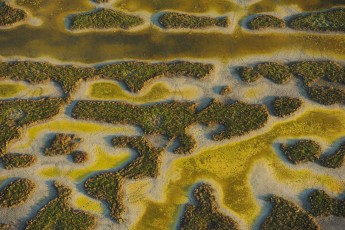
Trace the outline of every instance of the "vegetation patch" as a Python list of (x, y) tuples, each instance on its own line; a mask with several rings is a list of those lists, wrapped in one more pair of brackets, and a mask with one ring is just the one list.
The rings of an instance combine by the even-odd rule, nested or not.
[(49, 147), (45, 148), (44, 153), (47, 157), (48, 156), (67, 155), (70, 154), (76, 150), (77, 150), (82, 140), (82, 139), (78, 137), (73, 134), (57, 133), (53, 139), (52, 139), (50, 145), (49, 143)]
[(228, 139), (234, 136), (240, 136), (262, 127), (266, 124), (268, 117), (268, 113), (267, 108), (263, 105), (251, 105), (241, 102), (236, 102), (232, 104), (223, 104), (214, 100), (207, 108), (197, 112), (193, 103), (181, 102), (160, 103), (160, 104), (140, 106), (117, 102), (83, 101), (78, 101), (72, 112), (72, 117), (85, 120), (93, 120), (116, 124), (122, 124), (137, 125), (143, 130), (145, 134), (159, 134), (164, 135), (170, 139), (176, 139), (180, 142), (180, 146), (175, 150), (175, 153), (183, 154), (184, 153), (190, 153), (193, 149), (195, 145), (195, 139), (186, 133), (186, 129), (194, 123), (225, 125), (225, 129), (213, 136), (213, 140), (219, 140)]
[(35, 183), (28, 179), (22, 179), (22, 178), (14, 181), (10, 183), (0, 190), (0, 207), (4, 207), (8, 208), (11, 207), (15, 207), (21, 204), (26, 202), (34, 191), (36, 187)]
[(102, 3), (108, 3), (109, 0), (91, 0), (94, 2), (99, 4)]
[(258, 80), (258, 79), (262, 77), (262, 76), (257, 70), (252, 67), (239, 67), (238, 70), (240, 76), (242, 80), (248, 83), (254, 82)]
[(74, 163), (83, 163), (87, 161), (88, 161), (88, 154), (86, 152), (82, 151), (75, 151), (71, 153), (72, 159)]
[(88, 179), (84, 185), (85, 190), (90, 196), (107, 202), (109, 206), (111, 217), (120, 224), (124, 221), (123, 216), (126, 210), (124, 203), (123, 184), (125, 179), (141, 179), (146, 177), (155, 178), (158, 176), (161, 163), (161, 156), (163, 149), (154, 147), (143, 137), (117, 137), (112, 140), (115, 147), (129, 147), (135, 150), (138, 154), (137, 158), (132, 161), (117, 172), (109, 172), (101, 173)]
[(345, 92), (344, 90), (326, 86), (317, 86), (313, 87), (310, 87), (307, 89), (307, 93), (310, 99), (324, 105), (333, 105), (338, 103), (340, 104), (344, 104), (345, 102)]
[(70, 17), (70, 25), (69, 29), (72, 30), (95, 29), (122, 29), (126, 30), (144, 24), (144, 19), (138, 16), (131, 15), (120, 11), (116, 11), (111, 9), (102, 8), (100, 9), (85, 13), (77, 14)]
[(25, 168), (29, 167), (35, 163), (37, 159), (36, 158), (36, 157), (30, 154), (24, 154), (12, 153), (8, 153), (1, 157), (0, 159), (5, 169), (21, 168)]
[(336, 150), (333, 154), (329, 155), (322, 155), (320, 159), (320, 164), (325, 167), (330, 168), (338, 168), (342, 167), (344, 161), (345, 153), (345, 142), (343, 142)]
[(68, 100), (81, 80), (93, 79), (97, 77), (120, 81), (124, 82), (132, 92), (137, 92), (143, 88), (145, 83), (153, 78), (166, 76), (167, 77), (174, 77), (183, 76), (198, 79), (204, 78), (214, 70), (214, 65), (210, 64), (187, 62), (183, 61), (164, 63), (156, 63), (152, 64), (143, 62), (121, 62), (114, 64), (109, 64), (96, 67), (83, 67), (68, 65), (54, 65), (49, 63), (43, 62), (16, 61), (14, 62), (8, 62), (0, 63), (0, 79), (4, 79), (8, 78), (16, 80), (24, 80), (33, 83), (41, 83), (47, 81), (54, 81), (60, 84)]
[(158, 19), (159, 23), (163, 28), (168, 29), (176, 29), (181, 28), (198, 29), (212, 27), (227, 27), (229, 26), (229, 22), (227, 17), (218, 17), (216, 18), (204, 16), (197, 16), (183, 13), (171, 12), (164, 12)]
[(278, 84), (282, 84), (286, 82), (290, 79), (291, 79), (293, 75), (291, 73), (288, 65), (280, 63), (270, 62), (265, 62), (267, 63), (262, 63), (258, 65), (257, 66), (257, 71), (264, 77), (269, 79)]
[(345, 217), (345, 199), (341, 199), (331, 198), (325, 191), (321, 190), (315, 190), (309, 195), (308, 199), (311, 210), (311, 213), (315, 216), (329, 216), (331, 215), (336, 216)]
[(14, 8), (10, 6), (3, 1), (0, 1), (0, 26), (9, 26), (17, 22), (19, 22), (25, 20), (27, 17), (27, 15), (25, 11), (23, 10)]
[(306, 14), (295, 15), (288, 23), (289, 27), (296, 30), (310, 31), (321, 32), (345, 32), (345, 8), (335, 8), (327, 11), (321, 12), (314, 12)]
[(303, 103), (301, 99), (297, 98), (287, 97), (276, 97), (272, 102), (271, 104), (273, 109), (273, 112), (275, 116), (284, 117), (290, 115), (294, 113), (299, 109), (300, 109)]
[(201, 182), (193, 192), (193, 196), (195, 200), (195, 204), (187, 204), (184, 211), (179, 228), (179, 229), (184, 230), (207, 229), (231, 230), (240, 229), (238, 224), (231, 218), (221, 213), (219, 210), (213, 188), (209, 185)]
[(310, 161), (315, 161), (319, 157), (321, 153), (321, 149), (320, 145), (316, 142), (311, 140), (301, 140), (292, 145), (282, 144), (281, 143), (280, 148), (284, 154), (291, 162), (295, 164), (304, 163)]
[(94, 229), (97, 223), (96, 217), (93, 216), (85, 212), (80, 210), (76, 210), (71, 207), (71, 196), (72, 190), (57, 182), (53, 183), (57, 191), (57, 197), (52, 200), (41, 209), (33, 219), (28, 222), (26, 228), (27, 230), (34, 229)]
[(27, 125), (32, 124), (36, 122), (45, 120), (54, 116), (59, 113), (63, 100), (59, 99), (51, 98), (50, 99), (46, 98), (45, 99), (35, 100), (16, 100), (0, 101), (0, 156), (4, 155), (9, 142), (19, 137), (21, 128)]
[(279, 28), (285, 28), (285, 22), (284, 20), (271, 15), (257, 15), (251, 19), (248, 23), (248, 25), (249, 29), (254, 30), (260, 30), (270, 28), (274, 29)]
[(11, 226), (12, 225), (8, 224), (0, 223), (0, 230), (10, 230)]
[(268, 229), (301, 229), (299, 230), (305, 229), (316, 230), (320, 229), (314, 218), (306, 212), (304, 211), (293, 203), (282, 198), (274, 195), (267, 199), (273, 206), (270, 214), (264, 221), (261, 226), (261, 229), (265, 230)]

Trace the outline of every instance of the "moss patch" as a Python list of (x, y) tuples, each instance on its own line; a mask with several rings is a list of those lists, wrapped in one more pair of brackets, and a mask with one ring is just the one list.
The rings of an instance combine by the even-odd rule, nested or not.
[(204, 16), (197, 16), (183, 13), (171, 12), (164, 12), (158, 19), (159, 23), (163, 28), (168, 29), (176, 29), (181, 28), (198, 29), (212, 27), (228, 27), (229, 23), (229, 19), (226, 17), (219, 17), (215, 18)]
[(320, 145), (316, 142), (311, 140), (301, 140), (292, 145), (281, 144), (280, 148), (284, 154), (291, 162), (295, 164), (302, 163), (310, 161), (314, 161), (319, 158), (319, 157), (321, 153), (321, 149)]
[(313, 215), (316, 216), (331, 216), (329, 215), (345, 217), (345, 199), (341, 199), (331, 198), (325, 191), (321, 190), (315, 190), (309, 195), (308, 199), (311, 210), (310, 210)]
[(70, 17), (70, 25), (69, 29), (73, 30), (94, 29), (122, 29), (126, 30), (143, 24), (144, 20), (140, 17), (132, 15), (119, 11), (103, 8), (102, 9), (98, 9), (90, 12), (79, 14), (74, 15)]
[(344, 161), (345, 153), (345, 142), (343, 142), (335, 151), (333, 154), (329, 155), (322, 155), (320, 160), (320, 164), (325, 167), (332, 168), (338, 168), (342, 167)]
[(345, 8), (336, 8), (321, 12), (314, 12), (303, 15), (296, 15), (288, 22), (288, 26), (293, 29), (298, 30), (310, 31), (323, 32), (345, 32)]
[(240, 229), (238, 224), (231, 218), (222, 214), (219, 210), (214, 193), (214, 191), (211, 186), (207, 184), (202, 183), (197, 186), (193, 193), (193, 196), (197, 204), (186, 204), (182, 219), (180, 224), (179, 229), (184, 230), (209, 229), (230, 230)]
[(301, 107), (303, 103), (301, 99), (297, 98), (287, 97), (277, 97), (272, 101), (271, 105), (272, 105), (274, 115), (280, 117), (284, 117), (292, 114), (296, 112)]
[(264, 77), (269, 79), (278, 84), (282, 84), (287, 82), (288, 80), (292, 78), (293, 75), (290, 72), (289, 66), (282, 63), (268, 62), (264, 63), (262, 63), (258, 65), (257, 66), (257, 71)]
[(10, 153), (6, 154), (2, 157), (0, 159), (5, 169), (21, 168), (25, 168), (29, 167), (35, 163), (37, 159), (36, 157), (30, 154), (21, 154), (13, 153)]
[(0, 1), (0, 26), (9, 26), (17, 22), (19, 22), (25, 20), (27, 16), (26, 12), (20, 9), (17, 9), (10, 6), (3, 1)]
[(26, 228), (27, 230), (34, 229), (90, 229), (94, 229), (97, 223), (96, 217), (89, 214), (80, 210), (76, 210), (71, 207), (71, 195), (72, 191), (68, 188), (57, 182), (53, 183), (57, 191), (57, 197), (52, 200), (41, 209), (33, 219), (28, 222)]
[(50, 145), (49, 143), (49, 147), (45, 148), (44, 153), (46, 156), (50, 156), (65, 155), (71, 154), (79, 147), (80, 143), (82, 140), (78, 137), (73, 134), (57, 133), (53, 139), (52, 139)]
[(10, 183), (0, 190), (0, 207), (4, 207), (8, 208), (11, 207), (15, 207), (27, 201), (34, 191), (36, 187), (35, 183), (28, 179), (16, 179), (16, 180)]
[(305, 229), (316, 230), (320, 229), (320, 228), (313, 217), (304, 211), (293, 203), (282, 198), (277, 196), (272, 195), (268, 200), (272, 205), (273, 207), (270, 214), (264, 221), (261, 226), (261, 229), (265, 230), (268, 229), (301, 229), (299, 230)]
[(285, 22), (284, 20), (271, 15), (257, 15), (251, 19), (248, 23), (248, 27), (253, 30), (260, 30), (270, 28), (274, 29), (279, 28), (285, 28)]
[(186, 153), (190, 153), (193, 149), (195, 145), (195, 140), (186, 133), (186, 129), (193, 124), (197, 123), (210, 124), (220, 124), (225, 126), (225, 130), (222, 131), (213, 136), (213, 139), (218, 140), (228, 139), (234, 136), (240, 136), (262, 127), (266, 124), (268, 117), (268, 113), (267, 108), (263, 105), (251, 105), (240, 102), (228, 105), (214, 101), (207, 107), (198, 113), (195, 108), (195, 104), (190, 103), (178, 102), (163, 103), (145, 106), (136, 106), (119, 102), (78, 101), (72, 112), (72, 117), (79, 119), (101, 121), (116, 124), (124, 124), (137, 125), (141, 127), (146, 134), (160, 134), (164, 135), (170, 139), (178, 139), (181, 145), (174, 151), (179, 154)]

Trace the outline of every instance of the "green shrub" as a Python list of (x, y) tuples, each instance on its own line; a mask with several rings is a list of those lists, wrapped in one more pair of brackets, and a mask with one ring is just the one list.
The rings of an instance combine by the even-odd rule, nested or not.
[(27, 223), (26, 230), (37, 229), (84, 229), (82, 230), (90, 229), (94, 229), (97, 223), (96, 217), (89, 214), (83, 211), (71, 208), (71, 195), (72, 191), (68, 188), (57, 182), (55, 182), (54, 185), (58, 193), (57, 197), (52, 200), (41, 209), (34, 218)]
[(284, 154), (291, 162), (295, 164), (304, 163), (310, 161), (315, 161), (319, 157), (321, 153), (321, 149), (320, 145), (316, 142), (311, 140), (301, 140), (292, 145), (281, 144), (280, 148)]
[(10, 183), (0, 190), (0, 207), (4, 207), (8, 208), (11, 207), (15, 207), (27, 201), (34, 191), (36, 187), (35, 183), (28, 179), (24, 179), (20, 178), (22, 179), (17, 179), (14, 181)]
[(158, 20), (160, 24), (163, 28), (169, 29), (186, 28), (194, 29), (201, 28), (214, 27), (212, 26), (223, 27), (228, 27), (228, 18), (226, 17), (221, 17), (215, 18), (204, 16), (198, 16), (181, 13), (171, 12), (164, 12), (159, 18)]
[(331, 105), (339, 103), (340, 104), (344, 104), (345, 102), (345, 94), (344, 90), (326, 86), (314, 86), (316, 87), (311, 87), (307, 88), (307, 93), (311, 100), (312, 100), (324, 105)]
[(69, 29), (73, 30), (94, 29), (122, 29), (126, 30), (144, 24), (144, 19), (138, 16), (131, 15), (120, 11), (116, 11), (111, 9), (102, 8), (102, 9), (95, 10), (90, 12), (78, 14), (71, 16), (70, 21), (70, 25)]
[(155, 178), (158, 176), (161, 163), (161, 156), (163, 149), (153, 147), (144, 137), (117, 137), (112, 139), (112, 141), (115, 147), (125, 147), (127, 146), (135, 150), (138, 154), (137, 158), (116, 172), (107, 172), (98, 174), (88, 179), (84, 185), (85, 191), (94, 198), (106, 201), (109, 207), (112, 218), (119, 223), (123, 223), (123, 215), (126, 209), (124, 202), (124, 197), (123, 184), (125, 179), (140, 179), (148, 177)]
[(304, 211), (293, 203), (282, 198), (274, 195), (267, 200), (272, 204), (273, 207), (269, 216), (263, 222), (260, 229), (265, 230), (281, 229), (310, 230), (319, 230), (320, 228), (313, 217)]
[(320, 160), (321, 165), (328, 168), (338, 168), (342, 167), (344, 161), (345, 153), (345, 142), (341, 144), (333, 154), (325, 156), (323, 155)]
[(327, 11), (321, 12), (314, 12), (306, 14), (296, 15), (288, 22), (288, 26), (296, 30), (312, 31), (321, 32), (345, 32), (345, 8), (335, 8)]
[(78, 101), (72, 112), (72, 117), (85, 120), (93, 120), (117, 124), (124, 124), (137, 125), (143, 130), (145, 134), (161, 134), (170, 139), (178, 139), (180, 143), (180, 147), (174, 153), (190, 153), (193, 149), (195, 145), (195, 140), (190, 136), (186, 134), (186, 129), (193, 124), (197, 123), (210, 124), (217, 124), (224, 125), (226, 129), (212, 137), (216, 140), (228, 139), (234, 136), (238, 136), (243, 135), (251, 131), (262, 127), (266, 124), (268, 117), (268, 113), (267, 108), (263, 105), (250, 105), (240, 102), (229, 105), (216, 102), (212, 103), (207, 107), (198, 113), (195, 109), (195, 104), (183, 102), (173, 102), (150, 105), (140, 106), (117, 102), (82, 101)]
[(321, 190), (315, 190), (309, 195), (308, 199), (311, 210), (311, 213), (315, 216), (331, 216), (329, 215), (345, 217), (345, 199), (341, 199), (331, 198), (325, 191)]
[(276, 97), (272, 102), (272, 104), (273, 112), (275, 116), (284, 117), (292, 114), (297, 111), (301, 107), (303, 103), (301, 99), (297, 98), (287, 97)]
[(257, 81), (258, 79), (262, 77), (262, 76), (257, 70), (252, 67), (239, 67), (238, 70), (240, 76), (242, 80), (249, 83)]
[(82, 140), (78, 137), (73, 134), (57, 133), (51, 141), (51, 142), (48, 147), (44, 149), (44, 154), (48, 156), (67, 155), (72, 153), (79, 147), (80, 143)]
[(19, 22), (25, 20), (27, 17), (27, 15), (25, 11), (23, 10), (14, 8), (10, 6), (3, 1), (0, 1), (0, 26), (9, 26), (17, 22)]
[(270, 28), (274, 29), (277, 28), (285, 28), (285, 22), (284, 20), (271, 15), (257, 15), (248, 22), (248, 25), (249, 29), (256, 30), (260, 30)]
[(194, 190), (193, 194), (196, 204), (186, 204), (182, 219), (180, 224), (179, 229), (184, 230), (214, 229), (225, 230), (231, 230), (240, 229), (238, 224), (231, 218), (222, 214), (219, 210), (214, 193), (214, 191), (210, 185), (202, 183)]
[(257, 71), (264, 77), (269, 79), (278, 84), (282, 84), (286, 82), (290, 79), (291, 79), (293, 75), (291, 73), (289, 68), (290, 67), (285, 64), (272, 62), (265, 62), (267, 63), (262, 63), (258, 65), (257, 66)]
[(30, 166), (36, 162), (36, 157), (30, 154), (24, 154), (8, 153), (10, 154), (5, 154), (4, 156), (0, 158), (2, 163), (3, 163), (5, 169), (22, 168), (30, 167)]

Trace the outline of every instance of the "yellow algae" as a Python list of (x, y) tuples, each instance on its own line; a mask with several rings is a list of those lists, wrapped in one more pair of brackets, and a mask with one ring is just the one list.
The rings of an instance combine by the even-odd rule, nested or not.
[(142, 217), (134, 227), (136, 229), (158, 229), (162, 226), (169, 225), (173, 227), (184, 200), (186, 201), (189, 194), (188, 189), (200, 180), (210, 179), (215, 181), (222, 187), (223, 195), (223, 204), (243, 220), (249, 225), (253, 223), (260, 213), (260, 208), (253, 193), (249, 180), (251, 170), (257, 161), (264, 160), (273, 169), (274, 175), (277, 179), (283, 182), (286, 186), (297, 187), (301, 190), (317, 186), (325, 186), (330, 190), (336, 193), (342, 192), (345, 188), (345, 184), (330, 176), (326, 175), (321, 175), (311, 170), (305, 169), (292, 169), (281, 160), (273, 148), (271, 144), (279, 138), (303, 138), (311, 136), (319, 138), (326, 142), (330, 143), (339, 139), (344, 135), (345, 115), (345, 111), (341, 110), (316, 110), (306, 112), (302, 116), (291, 121), (279, 123), (273, 126), (270, 130), (265, 133), (244, 141), (231, 143), (220, 147), (218, 146), (204, 149), (199, 153), (189, 157), (179, 159), (175, 161), (166, 173), (171, 174), (180, 174), (173, 179), (170, 178), (166, 186), (165, 191), (166, 199), (161, 202), (154, 201), (149, 199), (145, 200), (146, 204), (146, 209)]
[(76, 132), (90, 134), (95, 134), (99, 133), (106, 134), (114, 134), (118, 133), (123, 132), (127, 133), (128, 135), (135, 134), (135, 132), (133, 128), (126, 127), (112, 126), (84, 121), (80, 120), (60, 119), (55, 120), (40, 124), (30, 127), (26, 130), (26, 134), (28, 138), (23, 141), (18, 143), (18, 148), (25, 148), (30, 147), (40, 134), (41, 133), (46, 130), (50, 132)]
[(90, 96), (99, 99), (111, 99), (122, 100), (130, 102), (144, 103), (149, 102), (154, 102), (162, 100), (173, 97), (173, 96), (178, 95), (184, 98), (192, 100), (199, 96), (201, 92), (197, 87), (193, 86), (186, 86), (182, 87), (178, 90), (173, 89), (167, 84), (159, 82), (151, 86), (146, 92), (142, 92), (137, 96), (124, 91), (120, 85), (115, 83), (105, 82), (98, 82), (91, 85)]
[(15, 83), (0, 83), (0, 98), (6, 98), (13, 97), (17, 95), (24, 90), (25, 90), (26, 87), (23, 85), (18, 83), (14, 84)]
[(256, 98), (265, 90), (261, 88), (251, 88), (245, 91), (245, 98), (252, 99)]
[(102, 214), (104, 213), (104, 209), (103, 206), (100, 201), (99, 201), (92, 199), (89, 197), (82, 194), (78, 194), (76, 198), (74, 200), (74, 202), (73, 202), (76, 208), (92, 212), (98, 214)]
[(78, 182), (84, 179), (89, 175), (95, 172), (105, 170), (113, 169), (119, 166), (127, 161), (130, 157), (130, 152), (123, 152), (115, 155), (107, 153), (104, 149), (99, 146), (95, 148), (97, 150), (91, 154), (95, 154), (95, 160), (90, 166), (86, 166), (81, 168), (71, 169), (61, 168), (56, 166), (52, 166), (44, 168), (39, 171), (39, 175), (45, 178), (49, 178), (62, 177), (67, 178), (73, 181), (77, 181)]

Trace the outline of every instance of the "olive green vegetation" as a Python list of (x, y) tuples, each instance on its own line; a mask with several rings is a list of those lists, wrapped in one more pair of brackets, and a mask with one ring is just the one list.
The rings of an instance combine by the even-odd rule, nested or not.
[(95, 29), (122, 29), (126, 30), (144, 24), (144, 19), (138, 16), (131, 15), (120, 11), (116, 11), (111, 9), (101, 8), (103, 9), (98, 9), (90, 12), (72, 15), (70, 18), (70, 24), (69, 29), (72, 30)]
[(345, 153), (345, 142), (343, 142), (335, 151), (335, 152), (329, 155), (322, 155), (320, 159), (320, 164), (325, 167), (330, 168), (338, 168), (342, 167), (344, 161)]
[(20, 178), (10, 183), (0, 190), (0, 207), (4, 207), (8, 208), (11, 207), (15, 207), (26, 202), (34, 191), (36, 187), (35, 183), (28, 179), (26, 179)]
[(331, 105), (339, 103), (340, 104), (344, 104), (345, 102), (345, 92), (344, 90), (326, 86), (316, 86), (314, 87), (310, 87), (307, 89), (307, 93), (310, 98), (310, 99), (324, 105)]
[(212, 125), (210, 124), (216, 124), (223, 125), (225, 129), (212, 136), (214, 140), (230, 139), (231, 137), (243, 135), (251, 131), (261, 128), (266, 124), (268, 117), (268, 111), (265, 105), (252, 105), (241, 102), (236, 102), (232, 104), (224, 104), (214, 100), (205, 108), (197, 112), (195, 104), (186, 102), (171, 102), (140, 106), (123, 103), (122, 102), (78, 101), (72, 111), (72, 117), (77, 119), (101, 121), (116, 124), (122, 124), (137, 125), (143, 130), (145, 134), (159, 134), (164, 135), (171, 140), (176, 139), (180, 142), (180, 146), (173, 152), (180, 154), (190, 153), (195, 146), (195, 142), (194, 138), (186, 133), (188, 127), (197, 123)]
[(24, 10), (14, 8), (10, 6), (3, 1), (0, 1), (0, 26), (9, 26), (17, 22), (19, 22), (25, 19), (26, 19), (27, 15)]
[(238, 70), (240, 76), (242, 80), (248, 83), (254, 82), (261, 78), (262, 76), (257, 70), (252, 67), (239, 67)]
[(111, 140), (115, 147), (129, 147), (135, 150), (138, 154), (136, 158), (121, 169), (115, 172), (108, 172), (100, 173), (87, 179), (84, 185), (85, 190), (90, 196), (107, 202), (110, 210), (110, 215), (116, 222), (120, 223), (124, 222), (123, 215), (125, 212), (126, 208), (124, 204), (124, 193), (123, 188), (124, 184), (124, 180), (129, 179), (155, 178), (159, 175), (159, 170), (161, 163), (161, 156), (163, 152), (163, 149), (154, 147), (143, 137), (116, 137)]
[(39, 121), (43, 121), (48, 119), (58, 114), (63, 101), (62, 99), (50, 98), (43, 98), (45, 99), (33, 100), (14, 100), (0, 101), (0, 156), (4, 155), (9, 142), (20, 137), (21, 128), (27, 125), (32, 124)]
[(28, 154), (9, 153), (1, 157), (0, 160), (2, 163), (5, 169), (23, 168), (29, 167), (35, 163), (37, 159), (34, 155)]
[(11, 225), (9, 224), (0, 223), (0, 230), (10, 230), (11, 229)]
[(74, 163), (83, 163), (87, 161), (88, 159), (88, 154), (86, 152), (82, 151), (75, 151), (71, 153), (72, 159)]
[(310, 208), (310, 212), (315, 216), (328, 216), (332, 215), (334, 216), (345, 217), (345, 199), (341, 199), (331, 198), (325, 191), (321, 190), (314, 190), (308, 197), (309, 204)]
[(37, 229), (94, 229), (97, 223), (96, 217), (89, 214), (83, 211), (73, 209), (70, 204), (71, 200), (71, 195), (72, 191), (68, 188), (57, 182), (53, 183), (57, 191), (57, 197), (52, 200), (41, 209), (34, 218), (27, 223), (26, 230)]
[(219, 92), (220, 95), (224, 96), (232, 93), (232, 88), (229, 86), (222, 86)]
[(238, 68), (238, 72), (242, 80), (246, 82), (254, 82), (262, 76), (269, 79), (278, 84), (282, 84), (288, 81), (293, 76), (301, 78), (303, 81), (306, 92), (310, 99), (324, 105), (332, 105), (338, 103), (345, 103), (345, 90), (327, 86), (321, 86), (315, 85), (316, 80), (325, 80), (337, 84), (345, 84), (345, 69), (343, 65), (332, 61), (302, 61), (300, 62), (292, 62), (288, 64), (269, 62), (265, 62), (252, 67), (242, 67)]
[(0, 87), (0, 98), (9, 97), (15, 96), (18, 92), (20, 92), (23, 87), (13, 84), (1, 84)]
[(185, 206), (183, 215), (180, 223), (179, 224), (179, 229), (184, 230), (205, 230), (209, 229), (226, 230), (235, 230), (240, 229), (238, 224), (231, 218), (221, 213), (218, 206), (214, 193), (214, 189), (210, 185), (202, 183), (197, 186), (193, 192), (193, 196), (196, 204), (188, 204)]
[(93, 2), (101, 4), (99, 3), (108, 3), (109, 0), (92, 0)]
[(280, 197), (274, 195), (267, 199), (273, 206), (270, 214), (266, 218), (262, 224), (260, 229), (264, 230), (283, 229), (306, 230), (304, 229), (313, 230), (319, 230), (320, 228), (313, 217), (304, 211), (293, 203)]
[(292, 17), (288, 22), (288, 26), (293, 29), (298, 30), (308, 31), (325, 32), (345, 32), (345, 8), (336, 8), (321, 12), (314, 12), (306, 14), (299, 14)]
[(283, 153), (291, 162), (295, 164), (304, 163), (310, 161), (314, 161), (319, 158), (319, 157), (321, 153), (321, 149), (320, 145), (316, 142), (312, 140), (300, 140), (296, 142), (297, 143), (291, 145), (283, 144), (280, 145), (280, 148)]
[(280, 117), (284, 117), (290, 115), (294, 113), (299, 109), (300, 109), (303, 103), (303, 101), (302, 100), (298, 98), (286, 97), (277, 97), (272, 101), (271, 105), (273, 110), (273, 114), (276, 116)]
[(71, 154), (75, 151), (76, 151), (80, 144), (82, 140), (78, 137), (73, 134), (57, 133), (52, 139), (49, 144), (49, 146), (45, 148), (44, 153), (44, 155), (49, 156), (66, 155)]
[(183, 76), (198, 79), (204, 78), (214, 70), (214, 64), (195, 63), (183, 61), (164, 63), (127, 62), (122, 62), (94, 67), (84, 67), (68, 65), (54, 65), (49, 63), (43, 62), (15, 61), (17, 62), (6, 62), (0, 63), (0, 79), (4, 79), (8, 78), (16, 80), (25, 80), (31, 83), (37, 83), (51, 80), (60, 84), (68, 100), (80, 81), (100, 77), (106, 79), (116, 80), (124, 82), (132, 92), (136, 92), (142, 89), (148, 80), (158, 77), (174, 77)]
[(252, 18), (252, 19), (248, 21), (248, 28), (252, 30), (260, 30), (269, 28), (273, 29), (280, 28), (285, 28), (285, 22), (284, 20), (271, 15), (257, 15)]
[(212, 27), (228, 27), (229, 25), (229, 21), (227, 17), (219, 17), (215, 18), (206, 16), (197, 16), (183, 13), (171, 12), (165, 12), (160, 15), (158, 19), (159, 23), (163, 28), (168, 29), (188, 28), (189, 29), (198, 29)]
[(293, 75), (290, 73), (289, 66), (285, 64), (281, 63), (272, 62), (268, 62), (266, 63), (262, 63), (257, 65), (257, 71), (264, 77), (278, 84), (282, 84), (287, 82), (288, 80), (292, 78)]

